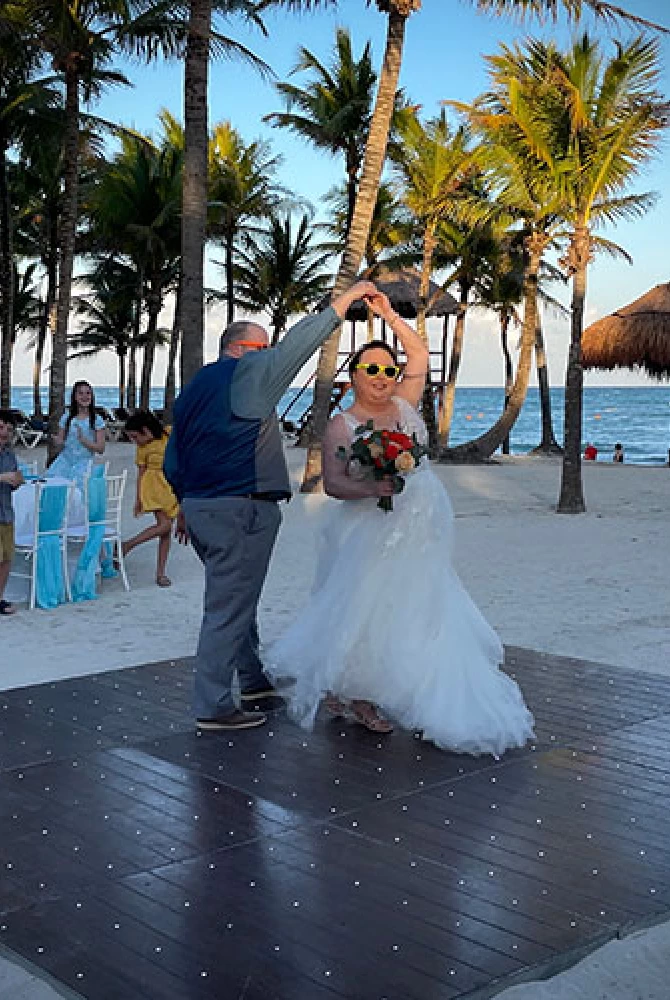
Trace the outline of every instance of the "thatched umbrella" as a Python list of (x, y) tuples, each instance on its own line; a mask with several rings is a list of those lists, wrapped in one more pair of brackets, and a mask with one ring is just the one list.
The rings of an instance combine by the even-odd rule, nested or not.
[[(394, 310), (405, 319), (412, 319), (416, 317), (419, 303), (420, 273), (414, 269), (409, 267), (394, 270), (381, 266), (369, 277), (388, 298)], [(436, 296), (429, 309), (427, 315), (431, 317), (444, 317), (455, 314), (458, 310), (457, 301), (447, 292), (441, 292), (438, 285), (431, 281), (429, 294), (431, 300)], [(345, 318), (358, 322), (366, 320), (368, 316), (367, 305), (361, 300), (356, 300), (349, 308)], [(325, 308), (330, 302), (329, 296), (319, 304), (319, 308)]]
[(612, 369), (620, 367), (629, 368), (643, 368), (651, 375), (658, 378), (670, 375), (670, 283), (657, 285), (639, 299), (591, 325), (584, 331), (582, 339), (582, 360), (585, 368)]

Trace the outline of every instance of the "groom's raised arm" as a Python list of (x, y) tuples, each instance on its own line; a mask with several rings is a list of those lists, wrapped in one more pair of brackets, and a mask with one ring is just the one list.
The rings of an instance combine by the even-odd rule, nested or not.
[(240, 359), (232, 384), (232, 406), (236, 415), (248, 419), (265, 419), (271, 414), (303, 365), (339, 326), (352, 302), (376, 292), (375, 286), (369, 282), (359, 282), (336, 299), (329, 308), (320, 313), (306, 317), (293, 326), (276, 346), (268, 350), (247, 353)]

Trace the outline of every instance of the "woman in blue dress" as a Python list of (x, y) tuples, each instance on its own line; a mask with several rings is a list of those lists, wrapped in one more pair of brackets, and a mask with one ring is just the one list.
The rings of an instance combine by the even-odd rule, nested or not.
[(95, 456), (104, 454), (105, 444), (105, 421), (95, 412), (95, 401), (92, 386), (87, 382), (82, 380), (74, 383), (68, 412), (62, 416), (55, 442), (60, 452), (46, 472), (47, 477), (61, 477), (75, 482), (83, 492), (84, 480), (90, 471), (91, 464)]

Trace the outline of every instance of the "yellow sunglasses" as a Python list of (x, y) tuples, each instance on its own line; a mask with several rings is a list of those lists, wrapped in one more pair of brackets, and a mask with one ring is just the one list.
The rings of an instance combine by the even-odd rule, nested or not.
[(364, 371), (370, 377), (376, 377), (382, 375), (389, 379), (397, 379), (401, 370), (398, 365), (381, 365), (377, 363), (358, 363), (355, 367)]

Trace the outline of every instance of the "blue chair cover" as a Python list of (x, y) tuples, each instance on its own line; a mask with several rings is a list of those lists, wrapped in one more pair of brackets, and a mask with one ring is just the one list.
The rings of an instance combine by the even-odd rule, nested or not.
[[(54, 608), (65, 601), (66, 597), (61, 547), (62, 539), (54, 535), (38, 538), (33, 571), (36, 575), (36, 603), (39, 607), (48, 609)], [(44, 486), (41, 492), (38, 516), (38, 532), (57, 530), (62, 527), (67, 512), (68, 489), (66, 485)]]
[[(117, 577), (119, 575), (113, 564), (113, 552), (111, 542), (105, 542), (102, 547), (102, 555), (100, 559), (100, 565), (101, 575), (103, 579), (109, 579)], [(91, 478), (104, 478), (105, 469), (103, 465), (96, 465), (92, 467)]]
[(103, 467), (99, 466), (103, 474), (96, 474), (95, 469), (88, 481), (88, 510), (89, 532), (78, 561), (72, 584), (72, 601), (77, 602), (96, 599), (96, 576), (105, 530), (104, 524), (90, 524), (92, 522), (105, 520), (106, 512), (106, 484)]

